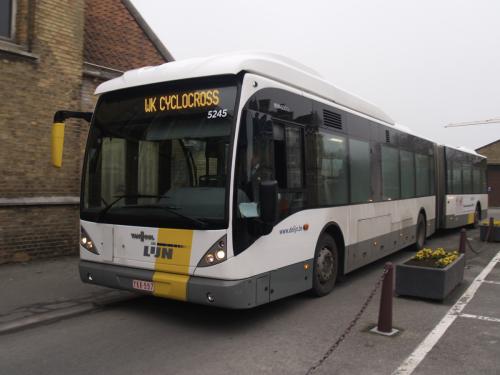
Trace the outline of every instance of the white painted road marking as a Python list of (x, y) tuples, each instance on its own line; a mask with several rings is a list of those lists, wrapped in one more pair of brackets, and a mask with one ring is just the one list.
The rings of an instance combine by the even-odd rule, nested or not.
[(447, 313), (442, 319), (414, 351), (393, 373), (393, 375), (407, 375), (412, 374), (415, 369), (432, 349), (463, 310), (473, 297), (480, 286), (496, 264), (500, 262), (500, 250), (474, 280), (469, 287), (454, 305), (449, 309)]
[(488, 280), (483, 280), (483, 283), (490, 284), (500, 285), (500, 282), (496, 281)]
[(460, 314), (459, 317), (469, 318), (487, 321), (492, 322), (496, 322), (500, 323), (500, 318), (490, 317), (486, 316), (482, 316), (470, 314)]

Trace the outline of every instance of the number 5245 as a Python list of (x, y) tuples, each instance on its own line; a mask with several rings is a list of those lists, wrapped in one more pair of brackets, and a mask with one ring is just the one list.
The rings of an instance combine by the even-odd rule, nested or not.
[(207, 113), (207, 119), (223, 118), (227, 117), (228, 113), (227, 109), (221, 109), (217, 110), (209, 110)]

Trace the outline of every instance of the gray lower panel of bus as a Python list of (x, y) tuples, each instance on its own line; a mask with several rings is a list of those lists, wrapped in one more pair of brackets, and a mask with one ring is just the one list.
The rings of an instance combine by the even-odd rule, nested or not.
[[(469, 214), (464, 214), (462, 215), (446, 215), (445, 218), (444, 228), (454, 228), (463, 226), (468, 225), (468, 218)], [(488, 214), (488, 210), (487, 209), (481, 211), (481, 218), (484, 219), (486, 218)]]
[[(241, 280), (223, 280), (192, 276), (189, 279), (187, 286), (187, 301), (197, 303), (227, 308), (242, 309), (253, 307), (311, 289), (312, 285), (312, 259)], [(128, 290), (138, 292), (132, 286), (132, 279), (152, 281), (154, 271), (86, 261), (81, 260), (79, 266), (80, 276), (83, 282), (106, 286), (111, 288)], [(208, 300), (209, 295), (213, 298), (213, 303)], [(306, 270), (304, 266), (305, 262), (309, 265)]]
[(113, 265), (80, 260), (79, 269), (80, 277), (83, 282), (101, 285), (117, 289), (132, 290), (136, 291), (132, 286), (132, 280), (136, 279), (141, 280), (151, 281), (153, 278), (154, 271)]
[[(384, 257), (415, 243), (416, 225), (412, 225), (402, 229), (374, 238), (350, 245), (346, 246), (345, 269), (345, 273), (352, 271), (376, 260)], [(427, 221), (427, 237), (435, 232), (436, 228), (434, 219)]]
[[(308, 290), (312, 288), (312, 258), (311, 260), (298, 263), (252, 277), (247, 279), (234, 281), (228, 281), (195, 277), (191, 277), (188, 283), (188, 301), (204, 304), (213, 305), (229, 308), (249, 308), (283, 298), (298, 293)], [(214, 302), (208, 302), (207, 294), (209, 294), (214, 298)], [(303, 267), (305, 263), (309, 264), (308, 270)]]

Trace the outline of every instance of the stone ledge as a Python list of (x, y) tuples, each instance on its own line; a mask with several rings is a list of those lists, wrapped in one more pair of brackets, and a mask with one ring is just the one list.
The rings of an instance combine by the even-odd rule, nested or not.
[(113, 79), (122, 75), (124, 72), (117, 70), (111, 68), (98, 65), (88, 62), (83, 62), (83, 74), (90, 77), (105, 80)]
[(26, 48), (21, 45), (16, 44), (1, 40), (0, 41), (0, 52), (6, 53), (29, 59), (30, 60), (34, 61), (38, 61), (39, 59), (39, 55), (33, 53), (28, 51)]
[(80, 202), (80, 198), (76, 196), (56, 196), (52, 197), (28, 197), (6, 198), (0, 198), (0, 207), (19, 206), (27, 206), (50, 205), (78, 205)]

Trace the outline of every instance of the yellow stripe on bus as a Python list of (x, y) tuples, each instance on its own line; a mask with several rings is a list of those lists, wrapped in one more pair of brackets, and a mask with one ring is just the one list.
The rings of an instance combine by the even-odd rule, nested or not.
[(467, 224), (473, 224), (474, 222), (475, 217), (475, 213), (469, 213), (467, 216)]
[(189, 279), (189, 275), (167, 274), (168, 273), (155, 272), (153, 275), (153, 286), (154, 284), (153, 294), (156, 296), (185, 301), (187, 300), (187, 284)]
[(158, 296), (181, 300), (187, 300), (187, 286), (189, 279), (189, 267), (191, 254), (193, 231), (182, 229), (172, 229), (160, 228), (158, 231), (157, 240), (158, 244), (166, 245), (167, 249), (171, 249), (171, 257), (158, 257), (155, 262), (155, 271), (153, 275), (153, 286), (154, 284), (153, 294)]

